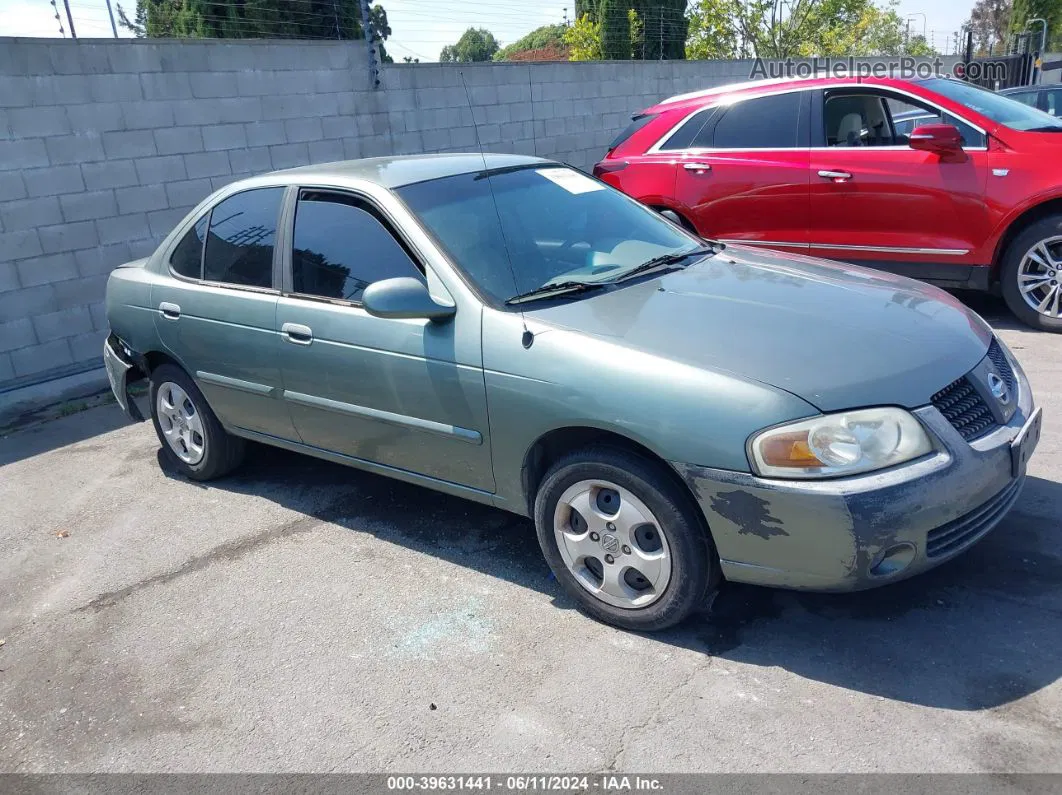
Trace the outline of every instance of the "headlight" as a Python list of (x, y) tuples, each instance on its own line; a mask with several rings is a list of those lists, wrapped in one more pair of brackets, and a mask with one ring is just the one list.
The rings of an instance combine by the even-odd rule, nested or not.
[(749, 444), (750, 461), (756, 474), (767, 477), (808, 479), (845, 476), (881, 469), (923, 456), (933, 451), (934, 446), (919, 421), (907, 411), (897, 408), (876, 408), (833, 414), (800, 421), (763, 431), (752, 437)]

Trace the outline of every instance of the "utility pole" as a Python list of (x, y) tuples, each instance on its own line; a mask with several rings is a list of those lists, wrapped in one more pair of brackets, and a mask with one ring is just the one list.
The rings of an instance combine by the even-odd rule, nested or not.
[(114, 16), (112, 8), (111, 0), (106, 0), (106, 4), (113, 35), (117, 40), (118, 36)]
[(72, 40), (77, 38), (75, 30), (69, 3), (69, 0), (64, 0), (65, 8), (68, 20), (69, 27)]

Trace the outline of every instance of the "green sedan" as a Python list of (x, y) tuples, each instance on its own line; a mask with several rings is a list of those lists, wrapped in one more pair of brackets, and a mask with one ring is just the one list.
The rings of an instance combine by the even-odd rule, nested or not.
[(103, 355), (117, 400), (134, 419), (142, 419), (128, 392), (131, 383), (148, 378), (152, 421), (168, 462), (194, 481), (221, 477), (239, 465), (248, 439), (380, 473), (533, 518), (542, 550), (560, 585), (591, 615), (625, 629), (654, 630), (673, 625), (705, 605), (722, 579), (815, 591), (868, 588), (915, 574), (957, 555), (986, 534), (1017, 500), (1042, 421), (1021, 366), (981, 319), (947, 294), (911, 280), (810, 258), (706, 241), (581, 172), (536, 157), (452, 154), (353, 161), (288, 170), (234, 183), (209, 196), (176, 227), (152, 256), (114, 269), (106, 289), (110, 336)]

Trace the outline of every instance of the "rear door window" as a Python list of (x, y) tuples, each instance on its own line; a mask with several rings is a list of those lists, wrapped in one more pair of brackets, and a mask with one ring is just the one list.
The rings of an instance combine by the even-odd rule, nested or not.
[(1024, 91), (1022, 92), (1015, 92), (1006, 94), (1007, 97), (1014, 100), (1034, 108), (1038, 107), (1038, 91)]
[(1062, 115), (1062, 89), (1052, 89), (1045, 92), (1046, 105), (1045, 109), (1048, 114), (1058, 117)]
[(205, 249), (203, 279), (234, 285), (268, 288), (273, 286), (273, 257), (278, 215), (285, 188), (263, 188), (241, 192), (224, 200), (214, 207), (211, 213)]
[(712, 146), (724, 149), (760, 149), (795, 148), (799, 146), (799, 119), (802, 94), (797, 91), (783, 94), (745, 100), (728, 107), (715, 125)]

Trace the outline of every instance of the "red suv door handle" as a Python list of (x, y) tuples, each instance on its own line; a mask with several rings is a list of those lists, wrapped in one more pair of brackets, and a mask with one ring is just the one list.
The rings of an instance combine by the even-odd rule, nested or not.
[(846, 182), (852, 179), (852, 174), (844, 171), (826, 170), (818, 170), (818, 176), (824, 179), (828, 179), (834, 182)]
[(710, 163), (696, 162), (688, 162), (683, 164), (683, 168), (686, 170), (701, 173), (711, 171), (712, 167)]

